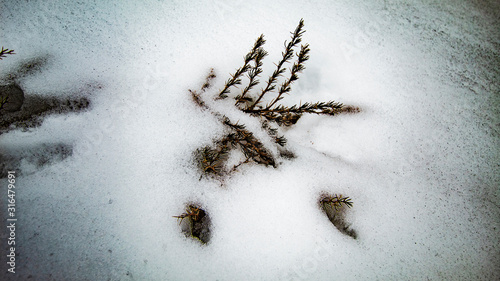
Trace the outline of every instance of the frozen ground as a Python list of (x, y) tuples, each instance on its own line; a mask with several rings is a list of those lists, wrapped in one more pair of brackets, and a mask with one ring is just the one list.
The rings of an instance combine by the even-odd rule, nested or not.
[[(10, 154), (62, 143), (72, 148), (72, 155), (39, 167), (21, 159), (16, 191), (18, 221), (16, 274), (6, 274), (6, 240), (2, 238), (2, 275), (13, 280), (155, 280), (500, 280), (499, 118), (500, 8), (497, 1), (388, 1), (347, 1), (209, 1), (199, 2), (171, 1), (75, 1), (62, 4), (56, 1), (2, 1), (0, 44), (17, 52), (0, 62), (2, 78), (26, 60), (39, 57), (49, 58), (40, 71), (18, 79), (26, 93), (50, 96), (76, 95), (85, 84), (100, 85), (90, 96), (92, 103), (89, 112), (47, 116), (41, 126), (27, 131), (16, 130), (0, 135), (0, 153)], [(220, 88), (261, 33), (265, 33), (269, 55), (264, 62), (265, 78), (281, 55), (282, 45), (302, 17), (306, 23), (305, 41), (311, 45), (311, 57), (302, 76), (285, 101), (291, 103), (332, 100), (361, 107), (362, 113), (335, 117), (307, 116), (286, 132), (288, 145), (298, 158), (283, 161), (276, 169), (249, 164), (229, 178), (221, 189), (219, 182), (201, 179), (192, 158), (193, 151), (219, 138), (223, 128), (213, 116), (194, 105), (187, 90), (199, 88), (211, 66), (218, 74), (214, 89)], [(173, 217), (183, 212), (185, 204), (194, 200), (203, 205), (212, 218), (212, 239), (206, 246), (184, 236)], [(355, 204), (346, 217), (359, 235), (355, 240), (338, 232), (315, 203), (322, 191), (350, 196)], [(6, 225), (6, 178), (1, 185), (3, 221)]]

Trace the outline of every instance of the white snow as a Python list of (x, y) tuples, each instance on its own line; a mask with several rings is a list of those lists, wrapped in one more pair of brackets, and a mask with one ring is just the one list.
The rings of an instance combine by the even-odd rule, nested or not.
[[(72, 157), (17, 178), (18, 248), (17, 274), (7, 274), (2, 251), (2, 271), (11, 280), (23, 280), (30, 276), (37, 280), (500, 280), (499, 117), (499, 4), (494, 1), (364, 1), (151, 1), (3, 1), (1, 11), (0, 45), (17, 53), (1, 60), (0, 76), (4, 76), (25, 60), (46, 55), (49, 61), (41, 71), (18, 81), (27, 94), (65, 96), (91, 83), (103, 86), (91, 95), (92, 109), (84, 113), (47, 116), (41, 126), (28, 132), (14, 131), (0, 135), (0, 151), (16, 150), (25, 145), (63, 142), (74, 146)], [(288, 40), (301, 17), (305, 20), (304, 42), (310, 44), (312, 56), (284, 104), (333, 100), (360, 107), (362, 112), (331, 117), (303, 116), (296, 125), (283, 131), (296, 159), (281, 159), (277, 168), (245, 164), (222, 184), (214, 179), (201, 178), (192, 153), (222, 136), (224, 128), (217, 118), (195, 105), (187, 89), (199, 89), (211, 67), (218, 73), (214, 86), (206, 95), (214, 95), (234, 71), (262, 32), (267, 40), (262, 81), (266, 81), (282, 51), (284, 40)], [(206, 246), (184, 236), (174, 216), (182, 213), (189, 202), (197, 202), (209, 213), (212, 223), (212, 239)], [(354, 204), (346, 216), (359, 237), (355, 240), (339, 232), (318, 207), (317, 201), (322, 191), (352, 197)], [(245, 124), (265, 141), (258, 121), (219, 102), (215, 109)], [(6, 199), (6, 179), (1, 179), (2, 197)]]

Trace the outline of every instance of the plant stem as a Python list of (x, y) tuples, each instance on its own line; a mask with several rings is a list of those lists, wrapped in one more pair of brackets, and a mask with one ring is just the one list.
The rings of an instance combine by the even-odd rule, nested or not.
[(258, 51), (262, 46), (265, 42), (264, 35), (260, 35), (259, 37), (254, 44), (254, 46), (250, 52), (246, 55), (244, 61), (244, 65), (238, 69), (236, 71), (226, 83), (225, 86), (218, 96), (218, 99), (223, 99), (227, 97), (227, 93), (229, 93), (229, 92), (230, 87), (240, 84), (241, 82), (240, 76), (249, 70), (249, 63), (254, 59), (257, 54)]
[(282, 54), (282, 60), (277, 64), (277, 68), (270, 77), (267, 83), (266, 87), (261, 93), (255, 102), (251, 105), (247, 107), (247, 110), (253, 110), (257, 104), (261, 101), (265, 94), (274, 90), (276, 86), (275, 84), (279, 76), (280, 76), (287, 70), (282, 66), (293, 57), (293, 48), (301, 42), (301, 37), (305, 31), (302, 30), (304, 23), (303, 19), (301, 19), (295, 31), (292, 35), (292, 39), (287, 45), (285, 40), (285, 46), (286, 44), (285, 50)]

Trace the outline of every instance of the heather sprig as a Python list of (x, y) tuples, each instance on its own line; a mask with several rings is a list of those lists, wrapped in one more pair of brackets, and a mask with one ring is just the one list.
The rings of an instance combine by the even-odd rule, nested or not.
[(237, 85), (241, 85), (241, 76), (245, 73), (250, 69), (250, 62), (256, 58), (258, 54), (262, 55), (261, 48), (265, 43), (264, 35), (260, 35), (254, 44), (254, 46), (250, 52), (245, 56), (244, 61), (244, 65), (237, 69), (235, 73), (231, 75), (231, 78), (227, 80), (223, 89), (219, 92), (218, 98), (222, 99), (226, 98), (228, 93), (230, 92), (230, 88)]
[(248, 110), (252, 110), (262, 99), (266, 94), (272, 91), (276, 88), (276, 83), (279, 77), (283, 75), (286, 71), (284, 64), (288, 62), (292, 59), (294, 55), (293, 51), (295, 46), (299, 44), (302, 40), (301, 36), (305, 33), (304, 29), (303, 31), (304, 23), (303, 19), (301, 19), (298, 26), (292, 34), (292, 38), (290, 42), (286, 43), (285, 40), (285, 50), (282, 54), (282, 58), (276, 66), (276, 69), (273, 73), (269, 78), (266, 86), (261, 92), (257, 99), (251, 105), (246, 108)]
[[(209, 242), (211, 234), (211, 224), (210, 219), (207, 212), (203, 209), (197, 204), (191, 203), (186, 206), (185, 212), (180, 215), (174, 216), (173, 217), (178, 219), (179, 223), (182, 227), (182, 231), (184, 232), (186, 236), (193, 238), (199, 241), (203, 244), (205, 244)], [(183, 226), (182, 223), (186, 223)]]
[(326, 206), (330, 206), (330, 207), (335, 209), (335, 211), (339, 211), (343, 206), (352, 207), (353, 205), (351, 198), (347, 197), (343, 197), (342, 195), (330, 195), (324, 194), (320, 199), (320, 203), (322, 204), (325, 209)]
[[(279, 135), (278, 128), (271, 125), (277, 123), (278, 127), (295, 125), (303, 114), (333, 115), (349, 112), (359, 112), (358, 108), (344, 105), (335, 101), (321, 102), (308, 102), (298, 105), (286, 106), (279, 103), (286, 95), (291, 93), (293, 83), (299, 79), (299, 74), (305, 70), (305, 64), (309, 57), (310, 49), (308, 44), (301, 44), (304, 33), (304, 20), (301, 19), (294, 32), (292, 32), (290, 41), (285, 41), (281, 59), (276, 65), (276, 68), (267, 80), (264, 87), (255, 93), (251, 92), (260, 84), (259, 77), (263, 71), (263, 60), (268, 54), (263, 47), (266, 41), (264, 35), (260, 35), (255, 42), (252, 49), (245, 55), (243, 65), (236, 70), (225, 83), (223, 88), (217, 93), (216, 100), (224, 99), (228, 97), (232, 89), (242, 84), (242, 78), (246, 73), (247, 83), (240, 93), (234, 97), (236, 108), (245, 113), (255, 117), (259, 117), (263, 125), (262, 127), (269, 136), (269, 140), (275, 143), (280, 155), (294, 156), (288, 151), (284, 151), (287, 141), (286, 136)], [(212, 68), (199, 92), (190, 90), (196, 104), (216, 116), (226, 128), (227, 132), (223, 137), (215, 140), (212, 146), (207, 146), (197, 150), (196, 157), (203, 174), (212, 175), (220, 179), (226, 175), (237, 170), (241, 165), (253, 162), (259, 164), (276, 167), (277, 163), (276, 158), (265, 145), (265, 142), (261, 141), (240, 122), (233, 122), (221, 112), (217, 112), (207, 105), (202, 96), (212, 85), (212, 81), (216, 76)], [(232, 167), (226, 167), (228, 156), (232, 149), (238, 149), (243, 153), (244, 157), (240, 162)], [(276, 96), (264, 107), (260, 105), (266, 96), (277, 89)], [(288, 63), (295, 59), (289, 69), (289, 75), (285, 78)], [(283, 80), (277, 90), (278, 81), (283, 76)], [(300, 46), (300, 50), (296, 51)]]
[(15, 54), (14, 51), (15, 50), (4, 49), (3, 45), (0, 52), (0, 60), (1, 60), (5, 57), (7, 56), (5, 55), (11, 55)]

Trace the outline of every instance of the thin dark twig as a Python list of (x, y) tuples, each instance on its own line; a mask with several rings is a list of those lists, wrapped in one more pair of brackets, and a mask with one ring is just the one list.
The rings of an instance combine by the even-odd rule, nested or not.
[(266, 43), (263, 35), (261, 35), (256, 41), (251, 51), (245, 56), (244, 61), (244, 65), (238, 69), (237, 69), (235, 73), (231, 75), (231, 77), (226, 83), (224, 87), (221, 91), (218, 96), (219, 99), (223, 99), (226, 98), (230, 88), (233, 86), (241, 84), (241, 80), (240, 76), (249, 70), (250, 66), (249, 63), (254, 59), (262, 45)]
[(261, 93), (257, 99), (254, 103), (247, 107), (248, 111), (254, 109), (255, 107), (267, 93), (272, 91), (276, 88), (275, 84), (277, 80), (287, 69), (282, 66), (288, 61), (293, 58), (293, 48), (301, 42), (301, 38), (304, 32), (302, 29), (304, 25), (303, 19), (301, 19), (296, 29), (292, 34), (292, 40), (287, 44), (285, 43), (285, 50), (282, 54), (282, 59), (277, 65), (276, 69), (270, 77), (265, 88), (263, 89)]

